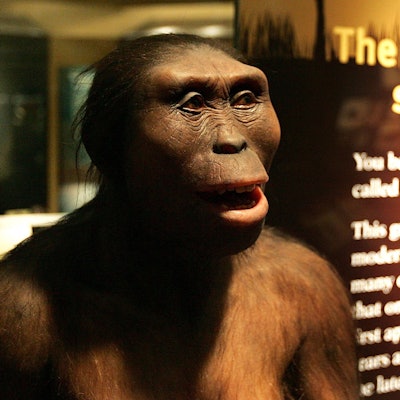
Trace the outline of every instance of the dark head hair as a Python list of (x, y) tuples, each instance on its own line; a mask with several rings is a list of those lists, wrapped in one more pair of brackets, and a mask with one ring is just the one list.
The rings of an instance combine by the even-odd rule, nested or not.
[(108, 181), (121, 183), (123, 159), (123, 150), (126, 142), (127, 128), (132, 132), (132, 127), (128, 125), (132, 120), (132, 116), (135, 112), (134, 97), (138, 87), (145, 79), (148, 72), (151, 68), (176, 55), (179, 51), (206, 46), (221, 51), (237, 60), (244, 61), (242, 55), (234, 49), (217, 41), (193, 35), (164, 34), (139, 38), (122, 44), (92, 66), (85, 72), (95, 71), (93, 82), (87, 99), (77, 119), (76, 124), (79, 128), (82, 142), (100, 175), (100, 182)]

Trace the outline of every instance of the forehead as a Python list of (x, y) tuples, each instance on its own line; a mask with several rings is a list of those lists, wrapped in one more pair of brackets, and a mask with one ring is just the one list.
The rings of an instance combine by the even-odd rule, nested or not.
[(152, 68), (149, 72), (150, 83), (154, 88), (177, 84), (182, 85), (196, 82), (201, 83), (217, 85), (220, 83), (226, 86), (232, 85), (239, 81), (246, 80), (250, 80), (263, 86), (267, 84), (266, 78), (263, 72), (255, 67), (247, 65), (236, 60), (225, 53), (216, 49), (204, 47), (183, 50)]

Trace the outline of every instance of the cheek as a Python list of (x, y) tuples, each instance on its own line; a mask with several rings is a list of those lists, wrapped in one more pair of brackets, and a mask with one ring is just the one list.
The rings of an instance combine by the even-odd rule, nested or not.
[(210, 174), (210, 157), (213, 148), (212, 141), (214, 129), (211, 119), (203, 116), (197, 119), (188, 121), (184, 116), (175, 114), (172, 112), (159, 118), (162, 123), (157, 122), (157, 127), (147, 131), (145, 140), (148, 144), (146, 151), (148, 155), (146, 159), (156, 158), (157, 168), (162, 180), (166, 178), (165, 175), (168, 174), (173, 182), (177, 191), (190, 189), (192, 191), (200, 179), (204, 179), (204, 175)]
[(142, 117), (140, 124), (136, 124), (137, 128), (132, 134), (132, 138), (126, 152), (127, 163), (126, 168), (126, 180), (131, 192), (141, 192), (143, 200), (150, 199), (156, 187), (160, 197), (166, 196), (171, 197), (185, 186), (184, 176), (187, 160), (196, 146), (193, 142), (193, 136), (188, 135), (183, 124), (179, 124), (169, 113), (156, 112), (152, 110)]
[(204, 125), (201, 120), (195, 123), (190, 123), (186, 120), (174, 110), (166, 111), (162, 106), (146, 114), (140, 123), (139, 134), (141, 141), (148, 144), (149, 155), (157, 157), (160, 156), (179, 167), (183, 164), (192, 151), (199, 146), (199, 138), (204, 136)]
[(272, 106), (262, 118), (258, 119), (252, 128), (252, 133), (251, 137), (259, 156), (267, 170), (270, 168), (275, 154), (279, 146), (281, 133), (278, 119)]

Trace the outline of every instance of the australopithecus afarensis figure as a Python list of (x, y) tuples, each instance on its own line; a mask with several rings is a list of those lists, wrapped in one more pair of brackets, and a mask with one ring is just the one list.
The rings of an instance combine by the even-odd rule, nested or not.
[(0, 398), (24, 400), (251, 400), (355, 400), (358, 394), (352, 325), (347, 294), (327, 262), (302, 245), (262, 226), (269, 207), (263, 190), (268, 181), (268, 171), (280, 139), (280, 128), (269, 96), (267, 79), (262, 71), (243, 62), (240, 56), (208, 39), (184, 35), (163, 35), (138, 39), (121, 46), (94, 65), (95, 76), (81, 119), (81, 139), (100, 174), (99, 192), (93, 200), (52, 228), (39, 232), (4, 258), (0, 267)]

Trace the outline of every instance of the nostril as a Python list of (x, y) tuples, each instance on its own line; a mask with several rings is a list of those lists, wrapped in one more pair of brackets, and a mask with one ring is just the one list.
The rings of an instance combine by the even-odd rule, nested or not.
[(247, 148), (247, 142), (243, 142), (239, 144), (228, 143), (218, 144), (214, 145), (213, 151), (217, 154), (234, 154), (239, 153)]

